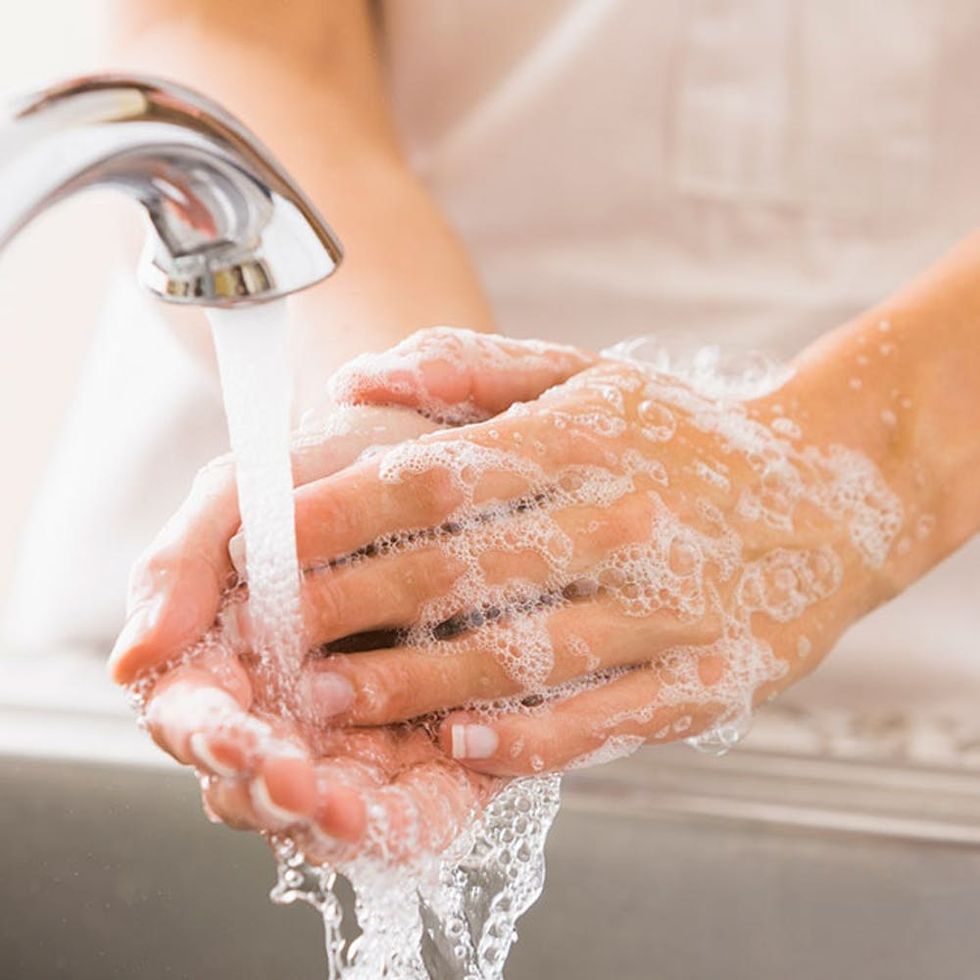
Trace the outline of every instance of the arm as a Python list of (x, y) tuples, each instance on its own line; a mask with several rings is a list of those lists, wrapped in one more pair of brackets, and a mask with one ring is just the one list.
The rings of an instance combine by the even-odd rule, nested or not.
[[(117, 67), (170, 76), (215, 98), (249, 125), (291, 172), (337, 232), (347, 251), (342, 269), (327, 282), (294, 297), (302, 358), (297, 381), (297, 412), (323, 402), (324, 381), (334, 368), (362, 351), (385, 349), (419, 327), (447, 323), (482, 331), (492, 328), (492, 315), (464, 249), (402, 157), (386, 103), (376, 38), (367, 0), (338, 3), (307, 0), (273, 4), (260, 0), (113, 0), (111, 21), (119, 26), (115, 46)], [(189, 337), (202, 335), (196, 325)]]
[(881, 599), (901, 591), (980, 530), (980, 233), (973, 233), (904, 290), (817, 341), (798, 358), (796, 390), (807, 430), (825, 443), (838, 442), (858, 448), (874, 461), (905, 503), (907, 525), (884, 567)]

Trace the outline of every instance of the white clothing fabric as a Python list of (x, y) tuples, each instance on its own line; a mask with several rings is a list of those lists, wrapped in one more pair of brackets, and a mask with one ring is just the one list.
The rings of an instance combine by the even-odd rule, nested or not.
[[(980, 221), (980, 114), (975, 109), (980, 83), (980, 7), (968, 0), (562, 0), (393, 0), (382, 5), (387, 63), (396, 115), (414, 164), (471, 247), (505, 332), (600, 347), (627, 335), (680, 330), (699, 340), (762, 347), (787, 355), (906, 281)], [(42, 647), (70, 640), (104, 652), (120, 622), (128, 565), (177, 503), (197, 467), (225, 447), (216, 387), (160, 328), (131, 327), (132, 319), (154, 320), (152, 305), (121, 286), (106, 315), (101, 342), (31, 531), (13, 611), (18, 639)], [(876, 671), (876, 685), (861, 684), (861, 697), (952, 703), (977, 692), (980, 681), (980, 608), (974, 584), (980, 571), (980, 542), (975, 542), (922, 583), (857, 626), (806, 689), (833, 704), (851, 696), (850, 678)], [(63, 573), (54, 581), (45, 565), (55, 553)]]

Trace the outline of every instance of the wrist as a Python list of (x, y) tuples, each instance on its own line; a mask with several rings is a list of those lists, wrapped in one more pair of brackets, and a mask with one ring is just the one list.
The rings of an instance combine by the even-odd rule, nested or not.
[(980, 235), (963, 243), (906, 290), (820, 339), (798, 358), (796, 375), (780, 395), (788, 400), (808, 439), (823, 448), (835, 443), (859, 451), (873, 463), (902, 502), (905, 520), (892, 548), (885, 572), (899, 591), (978, 532), (980, 522)]

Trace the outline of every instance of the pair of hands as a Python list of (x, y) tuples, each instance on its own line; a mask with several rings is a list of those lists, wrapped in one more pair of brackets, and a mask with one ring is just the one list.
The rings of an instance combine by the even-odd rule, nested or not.
[[(201, 770), (208, 809), (232, 826), (290, 832), (313, 859), (331, 860), (365, 847), (399, 858), (444, 847), (499, 786), (500, 780), (610, 758), (646, 741), (668, 742), (732, 723), (816, 664), (846, 625), (880, 598), (879, 567), (901, 520), (901, 507), (867, 461), (838, 447), (807, 445), (794, 419), (811, 410), (792, 387), (741, 404), (716, 399), (649, 367), (551, 345), (439, 329), (419, 333), (386, 354), (352, 361), (332, 382), (339, 409), (319, 431), (303, 432), (293, 448), (296, 522), (305, 631), (299, 714), (287, 717), (274, 710), (248, 646), (249, 624), (235, 569), (242, 564), (233, 468), (228, 459), (211, 465), (133, 574), (129, 619), (111, 656), (111, 671), (119, 683), (143, 685), (149, 732), (175, 758)], [(353, 635), (370, 649), (343, 653)]]

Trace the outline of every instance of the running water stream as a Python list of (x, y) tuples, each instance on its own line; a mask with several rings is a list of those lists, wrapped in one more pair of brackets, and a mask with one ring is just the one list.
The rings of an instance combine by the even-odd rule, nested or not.
[(251, 620), (257, 652), (277, 668), (276, 674), (286, 683), (297, 674), (302, 654), (300, 646), (300, 578), (294, 529), (294, 506), (289, 443), (291, 396), (286, 300), (235, 310), (209, 310), (232, 449), (235, 458), (239, 506), (246, 543), (246, 564)]
[[(492, 980), (498, 978), (515, 937), (515, 921), (539, 897), (544, 881), (544, 841), (559, 806), (559, 777), (549, 776), (511, 782), (489, 805), (486, 812), (442, 855), (424, 855), (398, 866), (365, 854), (337, 868), (312, 865), (287, 835), (273, 840), (280, 868), (272, 897), (277, 903), (307, 902), (324, 917), (328, 977), (352, 980), (439, 978), (443, 980)], [(302, 657), (300, 594), (301, 577), (297, 559), (289, 445), (291, 393), (286, 302), (235, 310), (209, 311), (234, 456), (242, 524), (245, 538), (248, 599), (255, 648), (281, 696), (281, 709), (290, 711)], [(353, 892), (344, 903), (338, 895)]]

